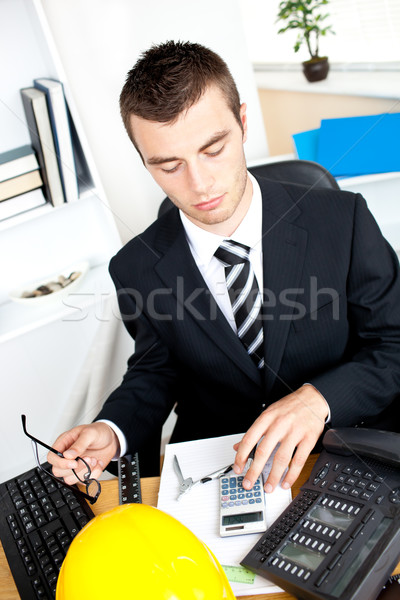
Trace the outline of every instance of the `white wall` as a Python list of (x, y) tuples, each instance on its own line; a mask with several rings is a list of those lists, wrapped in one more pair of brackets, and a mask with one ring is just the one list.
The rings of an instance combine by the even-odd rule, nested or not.
[(112, 0), (41, 0), (66, 73), (70, 91), (73, 97), (110, 205), (123, 241), (140, 232), (154, 220), (163, 195), (144, 168), (126, 134), (119, 114), (118, 99), (127, 73), (142, 52), (151, 45), (171, 39), (190, 40), (210, 47), (221, 55), (228, 64), (237, 83), (242, 100), (248, 104), (249, 138), (246, 144), (247, 160), (263, 159), (268, 153), (264, 127), (255, 83), (250, 61), (248, 57), (238, 0), (204, 0), (200, 2), (185, 0)]

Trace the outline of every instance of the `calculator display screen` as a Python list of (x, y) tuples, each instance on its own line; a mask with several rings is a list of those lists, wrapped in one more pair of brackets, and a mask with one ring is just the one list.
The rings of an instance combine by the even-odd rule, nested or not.
[(312, 509), (308, 515), (312, 519), (329, 526), (334, 527), (344, 532), (353, 520), (355, 518), (348, 514), (342, 513), (320, 505), (317, 505)]
[(291, 561), (301, 566), (309, 569), (314, 571), (325, 558), (322, 554), (308, 550), (308, 549), (300, 545), (289, 542), (283, 548), (279, 550), (279, 554), (283, 557), (287, 558)]
[(263, 520), (263, 514), (260, 510), (259, 512), (245, 513), (233, 515), (227, 515), (222, 517), (222, 525), (225, 526), (230, 525), (234, 525), (246, 523), (261, 521)]

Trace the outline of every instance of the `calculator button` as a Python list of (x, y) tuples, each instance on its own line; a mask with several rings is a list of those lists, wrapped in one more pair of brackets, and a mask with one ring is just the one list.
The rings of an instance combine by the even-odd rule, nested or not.
[(227, 478), (222, 478), (222, 480), (221, 480), (223, 484), (228, 483), (229, 479)]
[(221, 500), (224, 502), (226, 502), (228, 500), (228, 496), (222, 496)]
[(233, 494), (235, 495), (230, 495), (230, 500), (237, 500), (237, 495)]
[(254, 497), (260, 497), (261, 496), (261, 492), (255, 492), (254, 495)]
[(256, 503), (261, 503), (262, 502), (261, 498), (257, 498), (256, 501)]
[(245, 494), (243, 493), (239, 493), (238, 496), (239, 499), (243, 499), (245, 496)]
[(230, 487), (236, 487), (236, 478), (231, 478), (230, 477), (229, 482)]
[(248, 492), (247, 494), (246, 492), (246, 498), (252, 498), (253, 496), (253, 494)]
[(249, 502), (249, 504), (254, 504), (255, 502), (255, 500), (254, 499), (250, 499)]
[(247, 505), (248, 504), (248, 500), (244, 499), (246, 500), (242, 500), (242, 505)]

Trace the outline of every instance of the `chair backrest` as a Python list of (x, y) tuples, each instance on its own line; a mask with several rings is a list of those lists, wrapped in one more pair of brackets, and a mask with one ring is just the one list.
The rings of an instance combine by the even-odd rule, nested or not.
[[(316, 187), (329, 188), (339, 190), (340, 188), (336, 180), (329, 171), (319, 164), (315, 162), (304, 160), (284, 160), (251, 167), (247, 168), (251, 173), (272, 181), (276, 181), (282, 183), (294, 183), (308, 187)], [(165, 198), (162, 202), (159, 209), (158, 216), (160, 216), (170, 209), (173, 205), (169, 198)]]

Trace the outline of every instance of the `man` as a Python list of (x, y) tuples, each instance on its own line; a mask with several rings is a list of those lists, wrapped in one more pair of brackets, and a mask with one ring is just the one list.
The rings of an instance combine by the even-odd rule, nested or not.
[(261, 440), (243, 485), (250, 489), (275, 446), (279, 444), (265, 488), (270, 493), (283, 477), (282, 487), (291, 487), (329, 421), (334, 426), (355, 426), (377, 420), (398, 398), (400, 382), (400, 282), (397, 258), (381, 234), (360, 195), (323, 189), (306, 190), (298, 185), (284, 185), (254, 178), (247, 172), (243, 147), (247, 136), (246, 104), (240, 104), (237, 88), (222, 58), (198, 44), (168, 42), (146, 52), (128, 75), (120, 100), (121, 112), (127, 132), (152, 176), (175, 206), (129, 243), (110, 262), (110, 272), (116, 286), (122, 317), (136, 345), (122, 384), (113, 392), (93, 424), (79, 426), (60, 436), (54, 445), (65, 457), (48, 456), (55, 474), (72, 483), (76, 455), (88, 458), (96, 477), (114, 456), (138, 450), (143, 459), (152, 451), (158, 461), (160, 430), (174, 404), (178, 419), (171, 442), (247, 431), (236, 448), (235, 472), (241, 472), (254, 445)]

